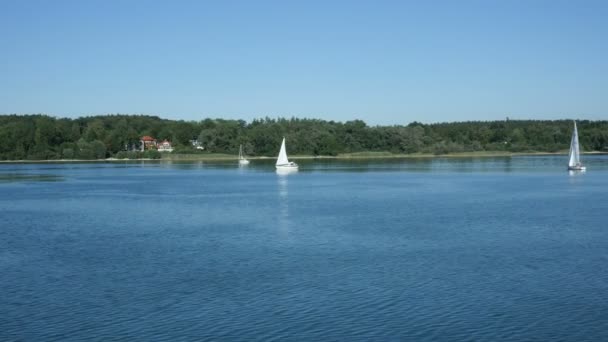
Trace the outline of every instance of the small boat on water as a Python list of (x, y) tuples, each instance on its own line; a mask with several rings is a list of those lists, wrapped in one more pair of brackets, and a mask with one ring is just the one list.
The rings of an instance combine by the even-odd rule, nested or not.
[(574, 121), (574, 128), (571, 140), (569, 155), (568, 170), (573, 171), (586, 171), (586, 167), (582, 163), (580, 159), (580, 152), (578, 134), (576, 123)]
[(243, 153), (243, 149), (242, 145), (240, 145), (239, 152), (239, 157), (238, 159), (239, 165), (247, 165), (251, 162), (245, 158)]
[(278, 172), (279, 171), (293, 171), (298, 170), (298, 166), (296, 163), (292, 162), (289, 161), (287, 156), (285, 142), (285, 138), (283, 138), (280, 150), (275, 166)]

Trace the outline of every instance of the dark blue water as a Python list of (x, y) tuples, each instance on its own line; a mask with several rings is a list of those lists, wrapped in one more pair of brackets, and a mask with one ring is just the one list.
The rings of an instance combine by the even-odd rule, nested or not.
[(585, 174), (568, 175), (564, 156), (512, 158), (302, 162), (299, 173), (286, 176), (275, 175), (272, 164), (256, 161), (246, 168), (224, 163), (9, 164), (0, 165), (0, 341), (99, 340), (221, 340), (266, 341), (471, 340), (608, 341), (608, 156), (584, 157), (589, 169)]

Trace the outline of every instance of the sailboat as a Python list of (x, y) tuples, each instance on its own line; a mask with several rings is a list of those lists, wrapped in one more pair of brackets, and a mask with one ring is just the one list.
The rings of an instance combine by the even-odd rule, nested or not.
[(579, 142), (577, 129), (576, 122), (574, 122), (574, 128), (571, 140), (570, 150), (569, 153), (569, 157), (568, 170), (573, 171), (585, 171), (586, 167), (581, 164), (580, 157)]
[(239, 165), (247, 165), (251, 162), (245, 158), (243, 153), (243, 149), (242, 145), (240, 145), (239, 152), (239, 157), (238, 159)]
[(283, 136), (283, 138), (279, 154), (275, 165), (277, 170), (295, 170), (299, 169), (297, 164), (293, 162), (289, 162), (286, 151), (285, 143), (285, 139)]

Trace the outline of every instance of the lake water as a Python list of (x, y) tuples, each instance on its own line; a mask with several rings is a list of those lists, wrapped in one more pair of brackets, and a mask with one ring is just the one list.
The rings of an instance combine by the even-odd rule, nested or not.
[(0, 341), (104, 340), (147, 341), (208, 340), (276, 341), (465, 340), (608, 341), (608, 156), (584, 156), (588, 173), (568, 175), (565, 156), (501, 158), (346, 161), (302, 161), (300, 173), (277, 176), (271, 162), (254, 161), (244, 169), (232, 163), (171, 163), (0, 164)]

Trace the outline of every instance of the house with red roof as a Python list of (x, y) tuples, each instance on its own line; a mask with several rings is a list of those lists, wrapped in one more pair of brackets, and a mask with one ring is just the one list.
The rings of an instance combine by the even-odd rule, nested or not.
[(141, 151), (144, 152), (142, 151), (153, 149), (157, 149), (157, 140), (150, 136), (142, 136), (140, 140)]

